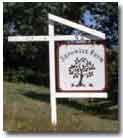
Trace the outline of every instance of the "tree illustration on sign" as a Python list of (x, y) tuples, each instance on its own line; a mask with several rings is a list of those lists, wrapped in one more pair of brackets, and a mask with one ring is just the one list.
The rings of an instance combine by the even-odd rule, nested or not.
[[(69, 74), (74, 76), (72, 77), (75, 78), (79, 78), (79, 80), (77, 84), (75, 85), (76, 84), (72, 84), (72, 86), (78, 86), (76, 87), (81, 86), (85, 87), (85, 84), (83, 84), (83, 77), (86, 76), (88, 78), (93, 76), (94, 75), (93, 72), (95, 69), (94, 63), (93, 65), (91, 61), (88, 61), (88, 59), (83, 57), (79, 59), (78, 57), (74, 60), (74, 64), (71, 65), (68, 70), (69, 70)], [(89, 84), (90, 87), (93, 87), (93, 84)]]

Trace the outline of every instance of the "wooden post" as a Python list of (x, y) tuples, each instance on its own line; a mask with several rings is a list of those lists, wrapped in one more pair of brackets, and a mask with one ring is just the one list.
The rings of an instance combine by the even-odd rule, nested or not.
[(50, 19), (49, 22), (49, 26), (48, 24), (49, 28), (49, 60), (50, 66), (49, 64), (50, 68), (50, 94), (51, 110), (51, 122), (53, 126), (56, 126), (57, 122), (56, 106), (56, 91), (55, 76), (55, 48), (54, 37), (53, 39), (54, 35), (54, 24)]

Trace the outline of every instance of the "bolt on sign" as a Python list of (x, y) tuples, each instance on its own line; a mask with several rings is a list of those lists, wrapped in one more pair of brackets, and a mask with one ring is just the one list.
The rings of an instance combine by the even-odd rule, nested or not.
[(57, 61), (56, 68), (56, 88), (59, 92), (66, 91), (84, 92), (89, 91), (87, 92), (96, 91), (105, 91), (106, 86), (106, 82), (105, 63), (105, 50), (104, 45), (103, 43), (98, 44), (88, 43), (84, 43), (82, 44), (61, 44), (58, 46), (56, 46), (56, 57)]

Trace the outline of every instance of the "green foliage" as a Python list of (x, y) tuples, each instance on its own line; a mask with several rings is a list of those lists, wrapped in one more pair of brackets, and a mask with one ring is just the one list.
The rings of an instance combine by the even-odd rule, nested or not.
[(25, 82), (33, 83), (39, 85), (43, 85), (48, 87), (49, 85), (49, 74), (43, 73), (42, 73), (39, 71), (37, 71), (37, 72), (31, 69), (22, 67), (19, 67), (18, 70), (9, 70), (4, 72), (4, 80), (14, 82), (23, 82), (27, 83)]
[(117, 104), (118, 102), (118, 83), (119, 79), (118, 74), (119, 67), (117, 66), (119, 66), (118, 57), (118, 51), (115, 49), (108, 49), (107, 52), (107, 84), (109, 95), (109, 99), (114, 103), (112, 104)]
[(111, 44), (107, 47), (117, 46), (118, 44), (118, 4), (117, 2), (107, 3), (109, 2), (103, 3), (105, 2), (100, 3), (96, 2), (98, 3), (91, 3), (87, 4), (87, 9), (90, 10), (94, 17), (96, 21), (96, 25), (95, 29), (99, 30), (105, 33), (107, 38), (107, 41)]

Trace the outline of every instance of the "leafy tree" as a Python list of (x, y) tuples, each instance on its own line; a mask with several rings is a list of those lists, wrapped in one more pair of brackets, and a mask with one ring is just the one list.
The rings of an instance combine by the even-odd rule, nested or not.
[[(91, 24), (89, 24), (89, 27), (91, 27), (101, 31), (105, 33), (106, 34), (106, 38), (109, 43), (107, 44), (110, 44), (106, 47), (112, 48), (110, 47), (117, 46), (118, 44), (118, 3), (116, 2), (105, 2), (97, 3), (99, 2), (93, 3), (94, 2), (90, 3), (86, 3), (86, 10), (84, 11), (90, 11), (92, 17), (89, 19), (91, 19), (90, 22), (91, 22), (95, 21), (95, 25)], [(84, 16), (82, 15), (82, 19), (81, 17), (83, 24), (84, 22), (84, 18), (83, 18)]]
[[(77, 57), (74, 61), (75, 63), (69, 67), (69, 74), (74, 76), (72, 77), (75, 78), (79, 78), (79, 81), (77, 85), (75, 86), (85, 86), (82, 81), (83, 81), (83, 77), (86, 76), (88, 79), (88, 77), (92, 77), (93, 75), (93, 70), (95, 70), (94, 64), (91, 63), (91, 61), (88, 61), (87, 58), (81, 57), (83, 58), (78, 59)], [(74, 87), (74, 84), (73, 85)]]

